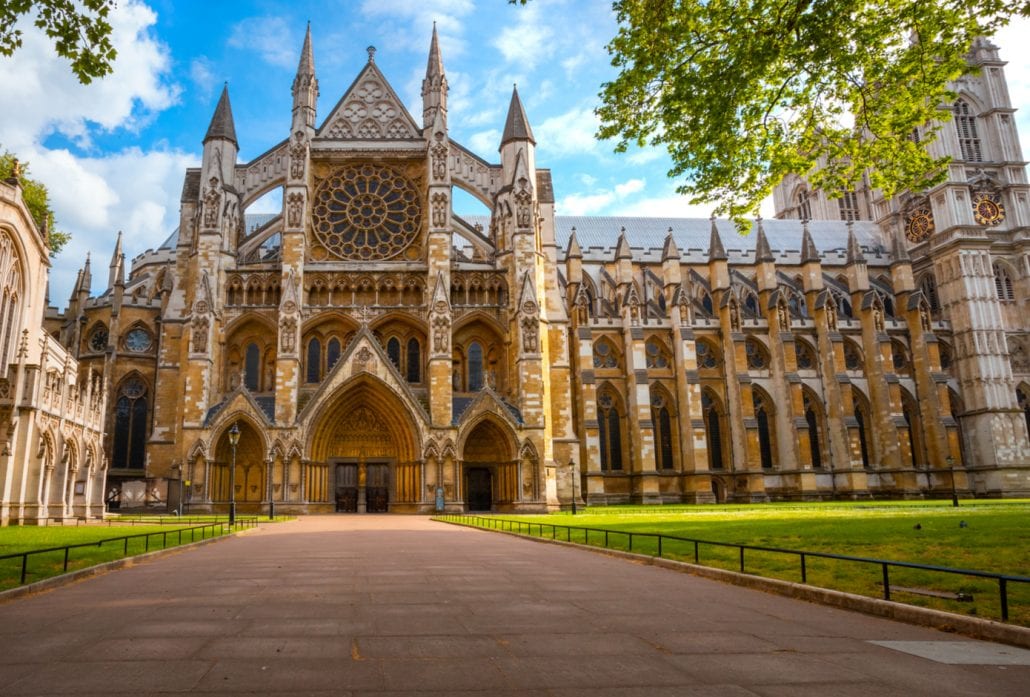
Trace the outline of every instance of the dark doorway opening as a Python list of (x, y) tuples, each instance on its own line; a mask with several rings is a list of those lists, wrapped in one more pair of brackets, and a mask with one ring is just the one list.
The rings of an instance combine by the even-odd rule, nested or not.
[(477, 467), (467, 469), (467, 499), (469, 511), (490, 511), (492, 507), (492, 477), (490, 469)]
[(358, 512), (358, 464), (337, 464), (335, 470), (335, 492), (336, 512)]
[(366, 481), (366, 511), (370, 513), (384, 513), (389, 511), (389, 466), (385, 464), (368, 464), (367, 468)]

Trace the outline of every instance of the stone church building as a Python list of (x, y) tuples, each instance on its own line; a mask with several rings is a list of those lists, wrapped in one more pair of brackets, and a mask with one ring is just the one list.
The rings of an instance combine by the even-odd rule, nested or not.
[[(315, 115), (318, 86), (309, 32), (292, 87), (292, 124), (284, 139), (250, 162), (241, 162), (228, 91), (223, 91), (203, 141), (203, 165), (184, 174), (179, 227), (161, 246), (126, 263), (118, 241), (103, 294), (91, 297), (92, 270), (87, 260), (65, 313), (50, 309), (44, 323), (81, 374), (103, 376), (107, 502), (113, 507), (177, 504), (180, 490), (189, 510), (226, 510), (232, 478), (241, 511), (319, 512), (546, 511), (572, 504), (795, 500), (1030, 495), (1030, 191), (997, 47), (980, 41), (972, 57), (983, 70), (957, 84), (953, 118), (930, 148), (953, 156), (947, 181), (928, 192), (886, 200), (868, 188), (832, 200), (794, 177), (776, 191), (777, 220), (757, 220), (750, 235), (740, 236), (727, 220), (557, 216), (549, 169), (538, 167), (532, 128), (517, 91), (512, 96), (497, 155), (484, 158), (449, 137), (446, 74), (434, 31), (423, 85), (421, 118), (410, 115), (375, 62), (374, 48), (349, 89), (321, 120)], [(455, 186), (484, 203), (490, 215), (460, 217), (451, 206)], [(273, 189), (283, 192), (280, 215), (251, 215), (247, 207)]]

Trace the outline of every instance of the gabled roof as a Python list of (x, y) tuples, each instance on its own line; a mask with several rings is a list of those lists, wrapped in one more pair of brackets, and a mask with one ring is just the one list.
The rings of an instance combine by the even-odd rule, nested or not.
[(386, 78), (376, 65), (372, 56), (375, 50), (371, 49), (369, 60), (317, 131), (315, 138), (341, 140), (404, 140), (421, 139), (419, 128)]

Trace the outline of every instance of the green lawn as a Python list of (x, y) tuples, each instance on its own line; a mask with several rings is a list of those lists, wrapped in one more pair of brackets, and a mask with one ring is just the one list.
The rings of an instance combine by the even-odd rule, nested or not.
[[(641, 533), (660, 533), (703, 540), (877, 558), (1030, 577), (1030, 501), (965, 501), (956, 509), (949, 502), (927, 502), (887, 502), (644, 507), (640, 506), (593, 507), (575, 516), (565, 513), (543, 516), (493, 516), (500, 518)], [(891, 568), (890, 584), (896, 586), (973, 595), (973, 603), (944, 600), (896, 590), (892, 599), (918, 605), (993, 618), (1001, 617), (997, 581), (923, 571)], [(807, 558), (807, 583), (882, 598), (881, 566)], [(798, 556), (749, 551), (745, 553), (745, 571), (784, 580), (801, 581)], [(1009, 621), (1030, 626), (1030, 584), (1009, 583)], [(698, 557), (703, 565), (739, 571), (739, 551), (701, 544)], [(694, 561), (694, 544), (663, 541), (664, 557)], [(655, 554), (658, 543), (652, 538), (635, 537), (632, 551)], [(575, 532), (572, 539), (603, 546), (605, 534)], [(627, 535), (609, 534), (609, 547), (627, 549)]]
[[(13, 526), (0, 528), (0, 557), (21, 552), (87, 543), (92, 546), (70, 549), (68, 557), (68, 570), (71, 571), (122, 558), (198, 540), (218, 534), (218, 528), (191, 532), (188, 527), (211, 522), (209, 518), (201, 522), (179, 521), (175, 524), (89, 525), (75, 527), (53, 526), (44, 527), (26, 526)], [(63, 573), (65, 555), (63, 551), (29, 555), (25, 582), (30, 583)], [(0, 559), (0, 590), (21, 585), (22, 558)], [(128, 547), (124, 541), (106, 542), (98, 546), (97, 541), (127, 536), (141, 536), (128, 540)]]

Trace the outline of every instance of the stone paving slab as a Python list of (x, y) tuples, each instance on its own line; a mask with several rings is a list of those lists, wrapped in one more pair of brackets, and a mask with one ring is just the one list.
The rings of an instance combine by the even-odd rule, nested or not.
[[(310, 696), (389, 695), (620, 697), (722, 697), (860, 695), (926, 697), (1026, 695), (1030, 666), (990, 664), (1000, 646), (751, 590), (595, 553), (400, 516), (315, 516), (259, 529), (218, 544), (191, 549), (43, 593), (0, 604), (0, 695), (160, 695), (177, 694)], [(983, 664), (952, 665), (891, 648), (919, 645), (937, 657), (955, 648)]]

